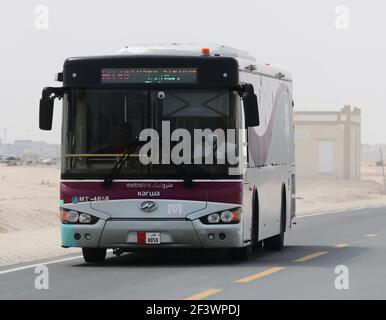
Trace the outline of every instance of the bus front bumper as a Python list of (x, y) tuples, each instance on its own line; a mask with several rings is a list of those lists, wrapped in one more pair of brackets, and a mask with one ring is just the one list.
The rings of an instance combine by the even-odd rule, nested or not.
[[(204, 224), (199, 220), (190, 221), (188, 220), (152, 220), (99, 220), (95, 225), (76, 225), (62, 224), (62, 247), (86, 247), (142, 249), (143, 248), (227, 248), (240, 247), (244, 246), (241, 224), (228, 224), (210, 225)], [(143, 232), (154, 232), (160, 234), (160, 244), (141, 244), (138, 240), (138, 233)]]

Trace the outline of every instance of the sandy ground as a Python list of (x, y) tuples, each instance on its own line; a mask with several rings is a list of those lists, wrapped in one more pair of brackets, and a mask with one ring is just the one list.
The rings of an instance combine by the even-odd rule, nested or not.
[(373, 207), (386, 206), (386, 195), (382, 195), (382, 186), (374, 181), (353, 181), (341, 180), (337, 181), (323, 180), (304, 180), (298, 182), (297, 195), (297, 215), (301, 215), (314, 212), (328, 211), (367, 207)]
[(336, 180), (327, 178), (314, 180), (301, 180), (297, 181), (297, 215), (315, 212), (367, 207), (373, 207), (386, 206), (386, 199), (385, 188), (383, 183), (382, 168), (375, 166), (375, 163), (370, 161), (363, 161), (361, 168), (361, 180)]
[(361, 180), (335, 180), (326, 178), (315, 180), (301, 180), (297, 181), (297, 185), (296, 194), (297, 198), (296, 205), (296, 214), (299, 215), (315, 212), (326, 211), (350, 209), (354, 208), (386, 206), (386, 199), (385, 188), (383, 183), (382, 168), (376, 167), (374, 162), (370, 161), (363, 161), (361, 168)]
[[(60, 248), (59, 207), (59, 167), (46, 166), (6, 166), (0, 163), (0, 266), (62, 255), (67, 253), (80, 252), (78, 248), (66, 249)], [(297, 215), (314, 212), (363, 207), (386, 206), (386, 195), (382, 195), (383, 189), (381, 169), (370, 162), (362, 165), (362, 177), (365, 181), (353, 181), (324, 179), (297, 181)]]
[(58, 167), (18, 166), (6, 166), (0, 163), (0, 266), (50, 257), (57, 256), (72, 252), (79, 252), (79, 249), (64, 249), (60, 247), (59, 209), (59, 192), (58, 187), (60, 171)]

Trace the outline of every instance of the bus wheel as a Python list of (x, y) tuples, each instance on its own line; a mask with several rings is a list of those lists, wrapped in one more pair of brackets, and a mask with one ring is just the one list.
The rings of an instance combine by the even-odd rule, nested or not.
[(257, 194), (255, 194), (255, 198), (253, 202), (253, 212), (252, 216), (251, 235), (252, 251), (257, 252), (261, 250), (263, 245), (263, 241), (259, 241), (258, 239), (259, 221), (259, 207), (258, 198)]
[(262, 251), (263, 245), (263, 240), (258, 241), (256, 244), (255, 242), (253, 246), (253, 250), (254, 252), (258, 252)]
[(86, 263), (100, 263), (104, 262), (106, 254), (106, 249), (104, 248), (82, 248), (83, 257)]
[(280, 225), (280, 232), (279, 234), (264, 240), (264, 248), (270, 251), (279, 251), (283, 249), (284, 245), (284, 239), (286, 223), (286, 201), (285, 192), (282, 192), (281, 210)]
[(238, 248), (231, 248), (230, 251), (231, 258), (234, 260), (241, 261), (247, 261), (250, 259), (252, 252), (252, 247), (251, 245), (247, 245), (249, 246)]

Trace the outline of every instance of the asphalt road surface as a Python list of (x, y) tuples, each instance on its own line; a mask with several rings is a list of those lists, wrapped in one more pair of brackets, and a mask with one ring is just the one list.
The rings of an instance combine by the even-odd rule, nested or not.
[[(233, 299), (386, 299), (386, 208), (366, 208), (340, 212), (317, 214), (295, 219), (296, 224), (286, 234), (286, 248), (280, 252), (257, 252), (249, 262), (236, 262), (231, 260), (226, 252), (206, 252), (184, 251), (156, 253), (126, 254), (118, 258), (109, 253), (104, 265), (86, 265), (80, 255), (72, 255), (0, 268), (0, 299)], [(40, 264), (45, 264), (48, 269), (48, 281), (49, 289), (35, 289), (36, 267)]]

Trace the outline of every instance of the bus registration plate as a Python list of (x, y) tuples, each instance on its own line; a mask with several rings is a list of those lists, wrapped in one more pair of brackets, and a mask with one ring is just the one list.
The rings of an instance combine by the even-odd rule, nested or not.
[(160, 244), (161, 242), (161, 233), (157, 232), (137, 232), (137, 243), (140, 244)]
[(148, 244), (160, 244), (161, 242), (161, 237), (160, 233), (152, 232), (146, 232), (145, 243)]

